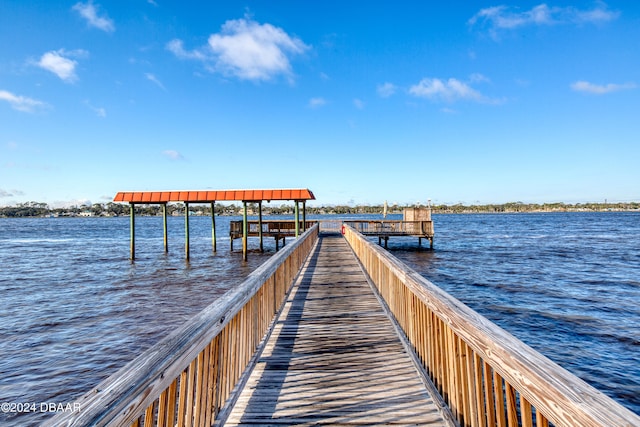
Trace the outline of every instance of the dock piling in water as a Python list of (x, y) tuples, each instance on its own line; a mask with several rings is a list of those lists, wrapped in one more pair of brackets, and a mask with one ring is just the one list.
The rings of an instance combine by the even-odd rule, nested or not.
[(167, 204), (163, 202), (162, 206), (163, 218), (163, 240), (165, 253), (168, 253), (169, 249), (168, 248), (168, 229), (167, 208)]
[(133, 261), (135, 258), (135, 208), (133, 203), (131, 203), (130, 206), (130, 259)]
[(189, 225), (189, 204), (188, 202), (184, 202), (185, 214), (185, 257), (187, 261), (190, 259), (190, 246)]
[(211, 202), (210, 205), (211, 212), (212, 226), (212, 244), (213, 252), (217, 252), (216, 228), (215, 217), (215, 202)]

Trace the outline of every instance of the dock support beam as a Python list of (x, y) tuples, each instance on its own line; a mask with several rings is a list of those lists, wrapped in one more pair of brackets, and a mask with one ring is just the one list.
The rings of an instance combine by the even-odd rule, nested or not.
[(259, 232), (259, 239), (260, 251), (264, 253), (263, 240), (262, 217), (262, 201), (258, 201), (259, 216), (258, 220)]
[(299, 236), (300, 231), (299, 206), (299, 202), (300, 201), (296, 200), (294, 206), (295, 226), (295, 235), (297, 239)]
[(216, 230), (215, 217), (215, 202), (211, 202), (211, 207), (212, 227), (212, 242), (213, 252), (217, 252)]
[(187, 261), (190, 259), (189, 236), (189, 206), (188, 202), (184, 202), (185, 208), (185, 257)]
[(135, 212), (134, 203), (130, 203), (130, 259), (132, 262), (135, 258)]
[(164, 247), (165, 253), (168, 253), (168, 233), (167, 212), (167, 205), (165, 202), (162, 206), (163, 214), (163, 237)]
[(303, 208), (302, 221), (302, 228), (303, 232), (306, 232), (306, 201), (303, 200), (302, 203)]
[(243, 260), (247, 262), (247, 237), (248, 233), (247, 210), (247, 202), (243, 200), (243, 233), (242, 240), (243, 256)]

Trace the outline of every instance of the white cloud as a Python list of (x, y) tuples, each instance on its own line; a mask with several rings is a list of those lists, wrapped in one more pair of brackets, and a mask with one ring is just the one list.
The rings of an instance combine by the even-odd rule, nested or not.
[(387, 82), (386, 83), (380, 84), (376, 88), (378, 95), (384, 98), (387, 98), (391, 96), (396, 92), (397, 88), (394, 84)]
[(315, 98), (311, 98), (309, 101), (309, 107), (313, 108), (317, 108), (323, 106), (327, 103), (325, 99), (321, 97), (317, 97)]
[(85, 56), (87, 51), (79, 50), (68, 52), (63, 49), (55, 51), (51, 51), (44, 53), (36, 65), (57, 75), (61, 79), (66, 82), (73, 82), (77, 80), (77, 76), (75, 71), (78, 63), (69, 57)]
[(95, 112), (98, 117), (104, 118), (107, 116), (106, 109), (101, 107), (96, 107), (92, 105), (91, 105), (89, 101), (85, 101), (85, 105), (93, 111)]
[(10, 104), (13, 109), (24, 112), (33, 112), (47, 107), (46, 103), (34, 99), (22, 96), (16, 95), (10, 92), (4, 90), (0, 90), (0, 100), (6, 101)]
[(353, 100), (353, 103), (356, 108), (361, 110), (364, 109), (365, 104), (364, 103), (362, 100), (356, 98), (356, 99)]
[(190, 59), (197, 60), (206, 61), (208, 58), (206, 54), (198, 50), (190, 51), (190, 52), (184, 49), (183, 41), (175, 39), (167, 43), (166, 48), (179, 58), (182, 59)]
[(243, 79), (256, 81), (269, 80), (278, 75), (284, 75), (291, 78), (292, 73), (290, 61), (291, 56), (301, 54), (311, 48), (298, 38), (290, 36), (283, 30), (270, 24), (260, 24), (250, 19), (229, 20), (223, 25), (219, 33), (213, 34), (209, 37), (207, 46), (191, 51), (184, 50), (183, 41), (175, 39), (168, 43), (166, 48), (182, 59), (193, 59), (203, 61), (209, 66), (210, 70)]
[(175, 150), (164, 150), (162, 153), (164, 156), (172, 160), (184, 160), (184, 158), (182, 154)]
[(598, 85), (585, 81), (578, 81), (571, 84), (570, 87), (575, 91), (588, 93), (592, 94), (601, 95), (624, 90), (636, 89), (638, 87), (635, 83), (615, 84)]
[(90, 0), (86, 3), (78, 2), (71, 8), (80, 14), (87, 22), (89, 26), (94, 27), (106, 32), (111, 32), (115, 31), (115, 27), (114, 23), (107, 15), (99, 16), (97, 7)]
[(589, 23), (597, 24), (614, 20), (621, 14), (617, 11), (610, 11), (605, 3), (598, 2), (593, 9), (582, 10), (571, 7), (550, 7), (546, 4), (541, 4), (523, 12), (518, 8), (503, 5), (482, 9), (467, 22), (471, 26), (478, 26), (486, 28), (493, 37), (497, 39), (499, 30), (510, 30), (531, 25), (542, 25), (573, 24), (577, 25)]
[(163, 84), (154, 74), (150, 73), (145, 73), (145, 77), (150, 81), (157, 85), (159, 87), (164, 90), (166, 90), (165, 86)]
[(469, 78), (470, 82), (477, 83), (490, 83), (490, 79), (483, 75), (479, 73), (474, 73), (469, 76)]
[(438, 100), (443, 100), (447, 102), (453, 102), (459, 100), (465, 100), (482, 101), (483, 97), (480, 93), (467, 84), (454, 78), (451, 78), (445, 81), (437, 78), (424, 78), (417, 84), (410, 87), (409, 93), (415, 96)]

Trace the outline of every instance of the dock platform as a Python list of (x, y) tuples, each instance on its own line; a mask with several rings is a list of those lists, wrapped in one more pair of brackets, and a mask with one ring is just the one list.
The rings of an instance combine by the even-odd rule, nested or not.
[(429, 219), (427, 220), (349, 220), (344, 222), (352, 227), (360, 233), (366, 236), (377, 236), (379, 245), (384, 239), (384, 246), (387, 247), (390, 236), (406, 236), (417, 237), (420, 245), (423, 238), (429, 240), (431, 249), (433, 249), (434, 230), (433, 221)]
[(405, 349), (395, 328), (373, 291), (355, 256), (342, 236), (325, 236), (320, 238), (315, 249), (307, 260), (276, 322), (272, 333), (229, 413), (219, 419), (218, 426), (325, 425), (341, 426), (356, 425), (448, 426), (439, 407), (427, 390), (412, 359)]

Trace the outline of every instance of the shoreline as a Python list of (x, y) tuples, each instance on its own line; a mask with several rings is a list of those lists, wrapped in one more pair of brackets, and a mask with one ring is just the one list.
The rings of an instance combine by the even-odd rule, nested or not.
[[(640, 213), (640, 208), (630, 208), (626, 209), (618, 208), (594, 209), (580, 209), (576, 208), (558, 209), (505, 210), (488, 210), (469, 208), (455, 209), (432, 209), (432, 214), (441, 215), (464, 215), (481, 214), (485, 215), (504, 214), (542, 214), (565, 213), (631, 213), (636, 212)], [(19, 218), (36, 218), (40, 219), (47, 218), (55, 219), (62, 218), (108, 218), (129, 217), (129, 214), (79, 214), (71, 212), (64, 212), (39, 215), (4, 215), (0, 214), (0, 219)], [(339, 217), (347, 215), (382, 215), (382, 211), (376, 212), (369, 211), (365, 212), (354, 209), (352, 211), (342, 212), (320, 212), (308, 211), (307, 215), (314, 216), (320, 215), (327, 216)], [(264, 217), (273, 216), (279, 217), (284, 216), (290, 216), (294, 213), (271, 213), (266, 210), (262, 212)], [(242, 213), (215, 213), (219, 217), (237, 217), (242, 216)], [(191, 212), (189, 216), (194, 217), (209, 217), (211, 213)], [(145, 217), (159, 217), (159, 214), (141, 213), (137, 213), (136, 216)], [(388, 212), (388, 215), (402, 215), (401, 211)], [(179, 217), (183, 217), (184, 213), (170, 215), (170, 216)], [(257, 217), (257, 213), (249, 213), (250, 217)]]

